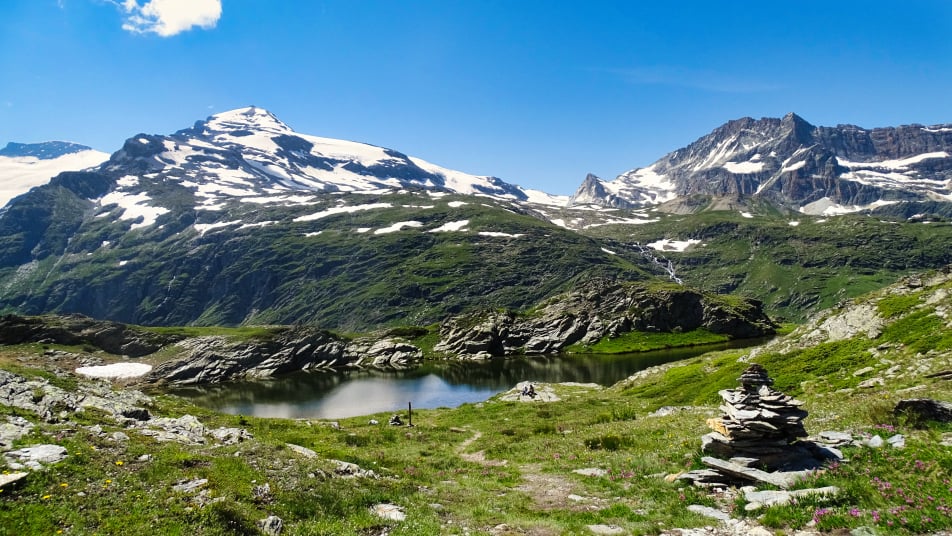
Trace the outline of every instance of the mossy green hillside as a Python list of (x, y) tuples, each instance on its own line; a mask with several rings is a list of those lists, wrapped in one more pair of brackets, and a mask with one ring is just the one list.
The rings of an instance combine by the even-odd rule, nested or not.
[[(190, 212), (164, 214), (154, 226), (129, 231), (129, 221), (87, 216), (61, 250), (26, 263), (0, 263), (0, 299), (4, 311), (31, 314), (63, 311), (145, 325), (228, 325), (309, 323), (350, 332), (405, 324), (431, 324), (449, 315), (481, 307), (524, 308), (594, 276), (638, 281), (661, 273), (635, 252), (606, 253), (603, 241), (557, 227), (526, 212), (515, 211), (510, 204), (464, 197), (426, 198), (413, 194), (396, 194), (379, 197), (346, 196), (302, 206), (251, 206), (235, 202), (222, 209), (237, 223), (204, 229), (205, 221)], [(310, 219), (306, 217), (338, 205), (373, 205), (379, 208)], [(429, 232), (466, 220), (465, 231)], [(414, 222), (397, 229), (395, 222)]]
[(906, 275), (928, 269), (936, 269), (952, 263), (952, 224), (945, 222), (909, 222), (898, 220), (888, 221), (864, 215), (820, 217), (801, 214), (785, 214), (764, 206), (755, 206), (748, 212), (703, 209), (691, 214), (670, 214), (652, 212), (646, 216), (655, 221), (636, 225), (604, 225), (585, 228), (582, 233), (621, 242), (649, 243), (664, 238), (678, 240), (696, 239), (701, 242), (683, 252), (669, 251), (656, 252), (662, 258), (672, 261), (678, 275), (689, 285), (715, 292), (740, 294), (762, 300), (768, 313), (777, 318), (800, 321), (843, 300), (853, 298), (883, 287)]
[[(255, 438), (232, 446), (164, 444), (91, 414), (74, 423), (41, 423), (27, 415), (38, 427), (16, 446), (47, 442), (64, 445), (71, 452), (67, 460), (0, 492), (0, 526), (23, 534), (80, 533), (113, 534), (136, 532), (215, 534), (254, 533), (257, 521), (273, 514), (283, 518), (286, 534), (498, 534), (503, 523), (511, 533), (546, 535), (584, 533), (591, 524), (617, 525), (631, 534), (656, 534), (675, 527), (701, 527), (712, 522), (686, 510), (689, 504), (707, 504), (788, 534), (807, 527), (833, 532), (864, 527), (883, 534), (933, 533), (952, 529), (951, 451), (940, 443), (952, 433), (950, 424), (928, 424), (920, 429), (891, 411), (901, 397), (926, 395), (952, 401), (952, 385), (933, 374), (952, 369), (952, 347), (945, 337), (949, 327), (925, 322), (948, 308), (948, 291), (927, 282), (923, 288), (884, 292), (863, 300), (870, 305), (902, 295), (919, 297), (916, 303), (887, 307), (879, 336), (859, 335), (838, 341), (800, 347), (810, 330), (799, 330), (758, 350), (726, 350), (651, 369), (609, 388), (580, 385), (552, 385), (560, 401), (507, 402), (499, 398), (452, 408), (413, 411), (414, 428), (371, 424), (370, 418), (386, 423), (388, 413), (329, 421), (271, 419), (220, 414), (192, 406), (176, 396), (157, 395), (149, 409), (155, 416), (194, 414), (208, 427), (241, 426)], [(904, 435), (905, 449), (846, 448), (848, 462), (830, 466), (796, 487), (836, 485), (842, 492), (822, 502), (810, 499), (745, 514), (743, 499), (730, 500), (662, 478), (698, 466), (700, 438), (707, 430), (705, 419), (719, 415), (717, 390), (736, 386), (738, 374), (752, 362), (764, 364), (780, 389), (797, 396), (810, 413), (804, 424), (811, 433), (827, 430), (847, 431), (858, 437)], [(373, 471), (379, 478), (334, 479), (335, 459), (351, 462)], [(380, 502), (398, 505), (408, 514), (404, 522), (375, 517), (369, 509)], [(175, 492), (173, 485), (207, 478), (201, 492)], [(295, 452), (288, 443), (313, 449), (318, 456), (310, 459)], [(874, 375), (884, 381), (864, 388), (858, 382)], [(674, 405), (683, 409), (656, 416), (653, 410)], [(594, 468), (605, 472), (588, 477), (575, 471)], [(110, 434), (123, 431), (128, 441), (113, 441)], [(87, 428), (96, 421), (103, 435)], [(24, 412), (2, 407), (7, 415)]]

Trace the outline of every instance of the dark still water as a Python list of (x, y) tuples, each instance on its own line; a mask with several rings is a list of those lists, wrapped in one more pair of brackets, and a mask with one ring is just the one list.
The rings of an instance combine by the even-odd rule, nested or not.
[(750, 345), (756, 341), (738, 341), (738, 344), (726, 344), (628, 354), (525, 357), (484, 361), (442, 361), (403, 371), (353, 370), (339, 372), (299, 373), (272, 379), (177, 389), (172, 393), (189, 399), (196, 404), (230, 414), (264, 417), (331, 419), (405, 410), (409, 402), (416, 408), (455, 407), (465, 403), (484, 401), (496, 394), (510, 389), (523, 380), (541, 383), (573, 382), (598, 384), (608, 386), (648, 367), (694, 356), (714, 350)]

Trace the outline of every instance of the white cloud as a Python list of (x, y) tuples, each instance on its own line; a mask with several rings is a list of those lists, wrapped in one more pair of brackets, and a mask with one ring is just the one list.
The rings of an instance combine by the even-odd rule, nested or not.
[(127, 16), (122, 28), (133, 33), (154, 33), (163, 37), (172, 36), (197, 26), (205, 29), (214, 28), (221, 15), (221, 0), (145, 0), (144, 4), (140, 5), (140, 0), (122, 0), (119, 5), (125, 12)]

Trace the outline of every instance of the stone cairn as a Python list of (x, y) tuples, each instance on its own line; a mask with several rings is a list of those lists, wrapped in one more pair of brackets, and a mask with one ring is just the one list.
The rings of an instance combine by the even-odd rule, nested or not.
[(785, 487), (808, 470), (817, 468), (826, 460), (836, 457), (835, 453), (812, 442), (797, 440), (808, 435), (803, 425), (803, 419), (809, 414), (801, 408), (803, 403), (770, 387), (774, 383), (762, 365), (752, 363), (738, 379), (742, 387), (719, 391), (724, 402), (719, 408), (724, 414), (720, 417), (707, 420), (707, 424), (713, 431), (702, 437), (702, 452), (708, 455), (701, 460), (709, 468), (682, 474), (679, 478), (703, 485), (748, 484), (752, 482), (767, 483)]

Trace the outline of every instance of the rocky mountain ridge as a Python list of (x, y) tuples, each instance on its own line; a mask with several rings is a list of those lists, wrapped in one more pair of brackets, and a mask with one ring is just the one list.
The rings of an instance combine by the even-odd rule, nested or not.
[(781, 118), (744, 118), (730, 121), (687, 146), (667, 154), (650, 166), (629, 171), (608, 182), (590, 174), (570, 200), (570, 204), (630, 208), (653, 206), (696, 195), (742, 199), (760, 199), (781, 207), (807, 214), (835, 215), (900, 204), (949, 203), (952, 196), (952, 125), (909, 125), (897, 127), (866, 129), (852, 125), (817, 128), (793, 113)]

